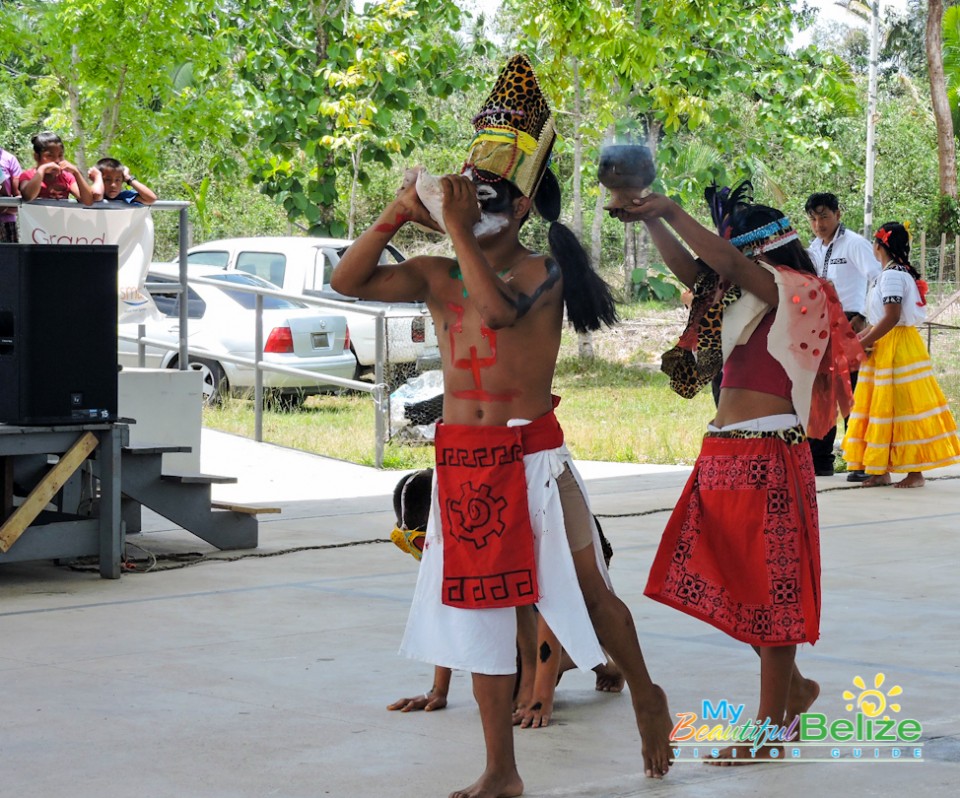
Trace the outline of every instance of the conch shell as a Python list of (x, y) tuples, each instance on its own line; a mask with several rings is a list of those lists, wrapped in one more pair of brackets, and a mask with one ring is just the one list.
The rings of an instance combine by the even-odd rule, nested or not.
[[(443, 216), (443, 197), (442, 186), (438, 177), (431, 174), (422, 168), (417, 176), (416, 185), (417, 194), (433, 219), (445, 234), (447, 231)], [(481, 211), (481, 218), (473, 228), (474, 235), (478, 238), (496, 232), (506, 225), (506, 219), (501, 215), (488, 213)], [(477, 188), (479, 197), (485, 189), (489, 191), (489, 187), (481, 185)]]

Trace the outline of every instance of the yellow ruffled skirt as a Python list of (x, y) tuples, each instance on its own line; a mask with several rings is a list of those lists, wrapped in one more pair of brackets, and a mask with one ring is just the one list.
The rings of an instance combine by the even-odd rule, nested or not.
[(955, 420), (933, 373), (927, 349), (916, 327), (899, 325), (879, 339), (866, 363), (861, 366), (854, 396), (854, 403), (843, 442), (843, 455), (849, 470), (862, 470), (869, 474), (902, 473), (925, 471), (960, 462), (960, 441)]

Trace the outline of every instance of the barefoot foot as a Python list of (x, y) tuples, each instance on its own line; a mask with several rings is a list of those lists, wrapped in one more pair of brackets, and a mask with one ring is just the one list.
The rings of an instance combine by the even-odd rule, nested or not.
[(820, 694), (820, 685), (812, 679), (803, 679), (799, 680), (795, 678), (791, 680), (790, 691), (787, 702), (785, 717), (785, 723), (788, 727), (798, 715), (808, 711)]
[(428, 712), (444, 709), (447, 705), (447, 695), (436, 693), (432, 692), (411, 698), (401, 698), (387, 706), (388, 711), (397, 711), (406, 712), (423, 710)]
[(600, 665), (593, 669), (596, 674), (596, 682), (595, 689), (598, 691), (616, 693), (622, 692), (625, 684), (625, 680), (623, 675), (615, 663), (609, 661), (604, 665)]
[(905, 478), (895, 483), (894, 487), (899, 488), (918, 488), (924, 486), (925, 482), (924, 476), (919, 472), (910, 472)]
[(486, 771), (474, 784), (466, 788), (450, 793), (449, 798), (515, 798), (522, 795), (524, 786), (517, 770), (513, 768), (511, 772), (503, 773)]
[(649, 692), (642, 696), (632, 695), (635, 714), (641, 737), (643, 762), (645, 775), (650, 778), (661, 778), (667, 773), (672, 762), (672, 753), (669, 737), (673, 726), (669, 712), (666, 695), (660, 687), (654, 684)]
[(866, 488), (885, 486), (891, 485), (891, 479), (889, 474), (884, 474), (882, 475), (873, 475), (861, 483), (861, 487)]

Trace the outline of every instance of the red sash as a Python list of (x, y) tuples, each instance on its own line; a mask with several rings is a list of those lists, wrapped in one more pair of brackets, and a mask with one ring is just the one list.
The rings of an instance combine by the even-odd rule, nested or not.
[(563, 434), (554, 414), (550, 412), (530, 424), (516, 427), (437, 424), (435, 439), (438, 491), (443, 539), (444, 563), (442, 602), (450, 606), (470, 609), (512, 607), (536, 603), (538, 597), (533, 536), (528, 507), (523, 455), (562, 446)]

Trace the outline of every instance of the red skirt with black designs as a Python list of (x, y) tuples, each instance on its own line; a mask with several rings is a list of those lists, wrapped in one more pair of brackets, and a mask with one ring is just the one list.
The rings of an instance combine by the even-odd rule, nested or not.
[(713, 434), (706, 435), (698, 460), (664, 532), (645, 590), (645, 595), (710, 623), (740, 641), (759, 646), (813, 643), (818, 639), (821, 600), (819, 534), (815, 479), (809, 447), (805, 442), (788, 443), (779, 437), (742, 438)]

